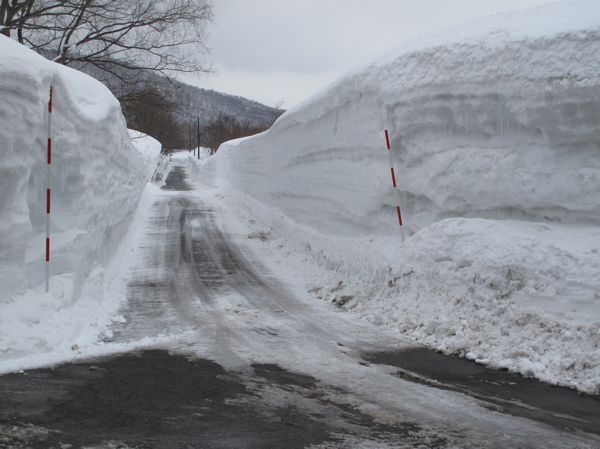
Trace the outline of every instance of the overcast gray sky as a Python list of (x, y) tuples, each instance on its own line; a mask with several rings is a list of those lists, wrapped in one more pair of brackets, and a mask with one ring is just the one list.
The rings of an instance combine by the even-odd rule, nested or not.
[(283, 100), (283, 108), (289, 108), (355, 66), (365, 64), (400, 45), (403, 41), (446, 28), (457, 26), (466, 21), (487, 15), (549, 3), (549, 0), (215, 0), (215, 22), (210, 29), (211, 59), (217, 74), (186, 78), (188, 82), (203, 87), (247, 97), (271, 105)]

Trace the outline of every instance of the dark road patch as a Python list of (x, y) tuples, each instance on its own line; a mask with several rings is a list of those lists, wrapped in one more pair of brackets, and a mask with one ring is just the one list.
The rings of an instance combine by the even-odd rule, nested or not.
[(169, 172), (165, 181), (165, 183), (162, 187), (162, 190), (175, 191), (189, 191), (193, 189), (190, 186), (186, 181), (187, 177), (186, 173), (183, 167), (175, 165)]
[[(358, 434), (368, 435), (371, 441), (390, 442), (401, 442), (408, 447), (421, 447), (430, 449), (443, 448), (447, 446), (449, 442), (447, 436), (428, 431), (421, 425), (413, 422), (400, 420), (394, 423), (382, 423), (348, 403), (334, 401), (331, 393), (347, 393), (340, 389), (329, 386), (325, 389), (321, 388), (318, 379), (309, 375), (291, 372), (275, 364), (262, 364), (256, 363), (251, 365), (254, 371), (255, 376), (259, 377), (290, 391), (303, 392), (305, 396), (309, 397), (318, 402), (322, 410), (335, 410), (334, 415), (344, 420), (346, 424)], [(460, 440), (462, 436), (458, 433), (452, 433), (452, 437), (456, 440)], [(410, 446), (411, 442), (415, 446)], [(341, 448), (345, 447), (342, 443)]]
[(371, 363), (388, 365), (400, 368), (398, 375), (406, 379), (454, 391), (459, 391), (489, 403), (492, 409), (505, 413), (537, 420), (565, 430), (579, 430), (600, 435), (600, 396), (585, 395), (568, 388), (553, 386), (535, 379), (527, 378), (507, 371), (495, 370), (457, 356), (449, 356), (424, 348), (414, 348), (408, 350), (389, 352), (364, 353), (363, 358)]
[(169, 449), (214, 448), (295, 449), (322, 445), (329, 448), (347, 448), (346, 438), (373, 443), (402, 443), (402, 447), (445, 448), (449, 443), (447, 437), (451, 435), (454, 441), (463, 439), (459, 433), (446, 431), (442, 433), (426, 426), (401, 419), (394, 423), (381, 423), (344, 399), (337, 401), (336, 396), (341, 390), (321, 384), (316, 378), (286, 370), (275, 364), (253, 364), (250, 376), (239, 373), (228, 373), (219, 364), (203, 359), (193, 359), (159, 350), (140, 352), (0, 376), (0, 449), (82, 448)]
[[(134, 448), (302, 448), (308, 445), (327, 441), (329, 433), (326, 425), (289, 407), (270, 409), (271, 418), (256, 410), (254, 402), (248, 399), (252, 394), (237, 377), (227, 374), (219, 364), (206, 360), (189, 360), (183, 356), (171, 355), (164, 351), (145, 351), (138, 354), (129, 354), (110, 359), (62, 365), (55, 368), (32, 370), (22, 374), (11, 374), (0, 377), (0, 426), (34, 426), (50, 431), (22, 446), (15, 440), (4, 446), (0, 434), (0, 447), (23, 447), (44, 448), (70, 444), (76, 447), (98, 445), (104, 441), (117, 441)], [(240, 401), (233, 400), (241, 395), (245, 399)]]
[(317, 381), (314, 377), (288, 371), (274, 364), (252, 364), (251, 367), (253, 368), (256, 375), (264, 378), (280, 385), (292, 385), (307, 388), (315, 388)]

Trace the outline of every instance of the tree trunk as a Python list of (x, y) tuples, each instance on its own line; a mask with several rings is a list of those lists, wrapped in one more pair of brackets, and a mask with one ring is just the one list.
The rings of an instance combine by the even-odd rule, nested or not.
[(12, 9), (9, 3), (9, 0), (2, 0), (0, 4), (0, 27), (2, 27), (0, 30), (0, 34), (10, 37), (11, 33), (10, 23), (12, 19)]

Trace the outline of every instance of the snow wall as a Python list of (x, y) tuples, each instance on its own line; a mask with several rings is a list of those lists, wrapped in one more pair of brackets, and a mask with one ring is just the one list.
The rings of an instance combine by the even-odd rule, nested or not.
[(128, 131), (133, 147), (142, 156), (144, 163), (144, 171), (145, 175), (148, 180), (152, 179), (160, 183), (163, 179), (164, 174), (168, 171), (168, 157), (161, 157), (162, 148), (162, 144), (157, 140), (151, 136), (136, 130), (128, 129)]
[(234, 186), (283, 211), (293, 219), (334, 235), (395, 233), (395, 199), (392, 192), (383, 129), (390, 128), (405, 221), (411, 233), (445, 217), (513, 218), (565, 222), (600, 222), (600, 14), (599, 6), (592, 0), (566, 1), (507, 16), (497, 16), (475, 23), (461, 30), (408, 43), (386, 58), (350, 74), (281, 117), (270, 130), (257, 137), (224, 144), (219, 151), (219, 174)]
[[(50, 314), (55, 312), (59, 324), (59, 311), (75, 304), (82, 297), (83, 282), (92, 270), (103, 267), (113, 255), (126, 231), (147, 179), (146, 166), (142, 156), (133, 148), (118, 101), (101, 83), (79, 72), (49, 61), (8, 38), (0, 35), (0, 211), (0, 305), (2, 312), (0, 339), (0, 356), (7, 357), (18, 347), (34, 351), (48, 351), (41, 342), (49, 332), (35, 323), (50, 321)], [(46, 147), (49, 86), (54, 85), (53, 122), (51, 237), (51, 296), (42, 296), (44, 276), (46, 201)], [(103, 286), (99, 284), (94, 287), (94, 304), (103, 300)], [(85, 322), (93, 319), (82, 310), (82, 314), (73, 317), (73, 322)], [(33, 338), (37, 328), (42, 335)], [(87, 307), (88, 313), (94, 315), (94, 309)], [(31, 345), (25, 342), (31, 336)]]
[[(477, 21), (463, 28), (407, 43), (381, 60), (347, 75), (284, 115), (261, 135), (224, 143), (210, 163), (218, 173), (217, 179), (227, 191), (280, 238), (272, 247), (285, 246), (317, 297), (338, 304), (342, 296), (346, 307), (377, 324), (390, 326), (417, 342), (443, 351), (593, 393), (600, 392), (600, 169), (600, 12), (596, 0), (570, 0)], [(383, 129), (390, 129), (408, 240), (401, 246)], [(302, 265), (305, 259), (315, 262), (318, 270)]]

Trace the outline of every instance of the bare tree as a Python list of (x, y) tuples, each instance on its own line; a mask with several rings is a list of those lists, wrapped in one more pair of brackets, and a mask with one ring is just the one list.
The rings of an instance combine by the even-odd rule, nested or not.
[(17, 30), (20, 36), (22, 36), (22, 27), (26, 18), (30, 16), (34, 1), (35, 0), (0, 0), (0, 33), (9, 37), (11, 36), (11, 30)]
[(90, 64), (121, 77), (124, 72), (118, 68), (146, 69), (167, 74), (173, 71), (207, 71), (204, 62), (207, 51), (205, 45), (207, 25), (212, 18), (212, 5), (210, 0), (67, 0), (60, 1), (39, 0), (0, 0), (0, 25), (2, 34), (10, 36), (16, 31), (16, 37), (21, 43), (66, 65), (75, 63)]
[(146, 86), (138, 90), (130, 92), (123, 104), (123, 113), (127, 119), (128, 127), (132, 128), (147, 134), (151, 135), (161, 142), (167, 148), (177, 148), (181, 140), (183, 134), (180, 126), (175, 119), (176, 105), (174, 100), (166, 97), (164, 93), (156, 86)]
[(269, 128), (268, 124), (261, 126), (252, 126), (239, 121), (234, 117), (220, 113), (218, 117), (205, 127), (202, 136), (203, 144), (210, 148), (213, 155), (222, 143), (229, 140), (245, 137), (257, 134), (264, 131)]

